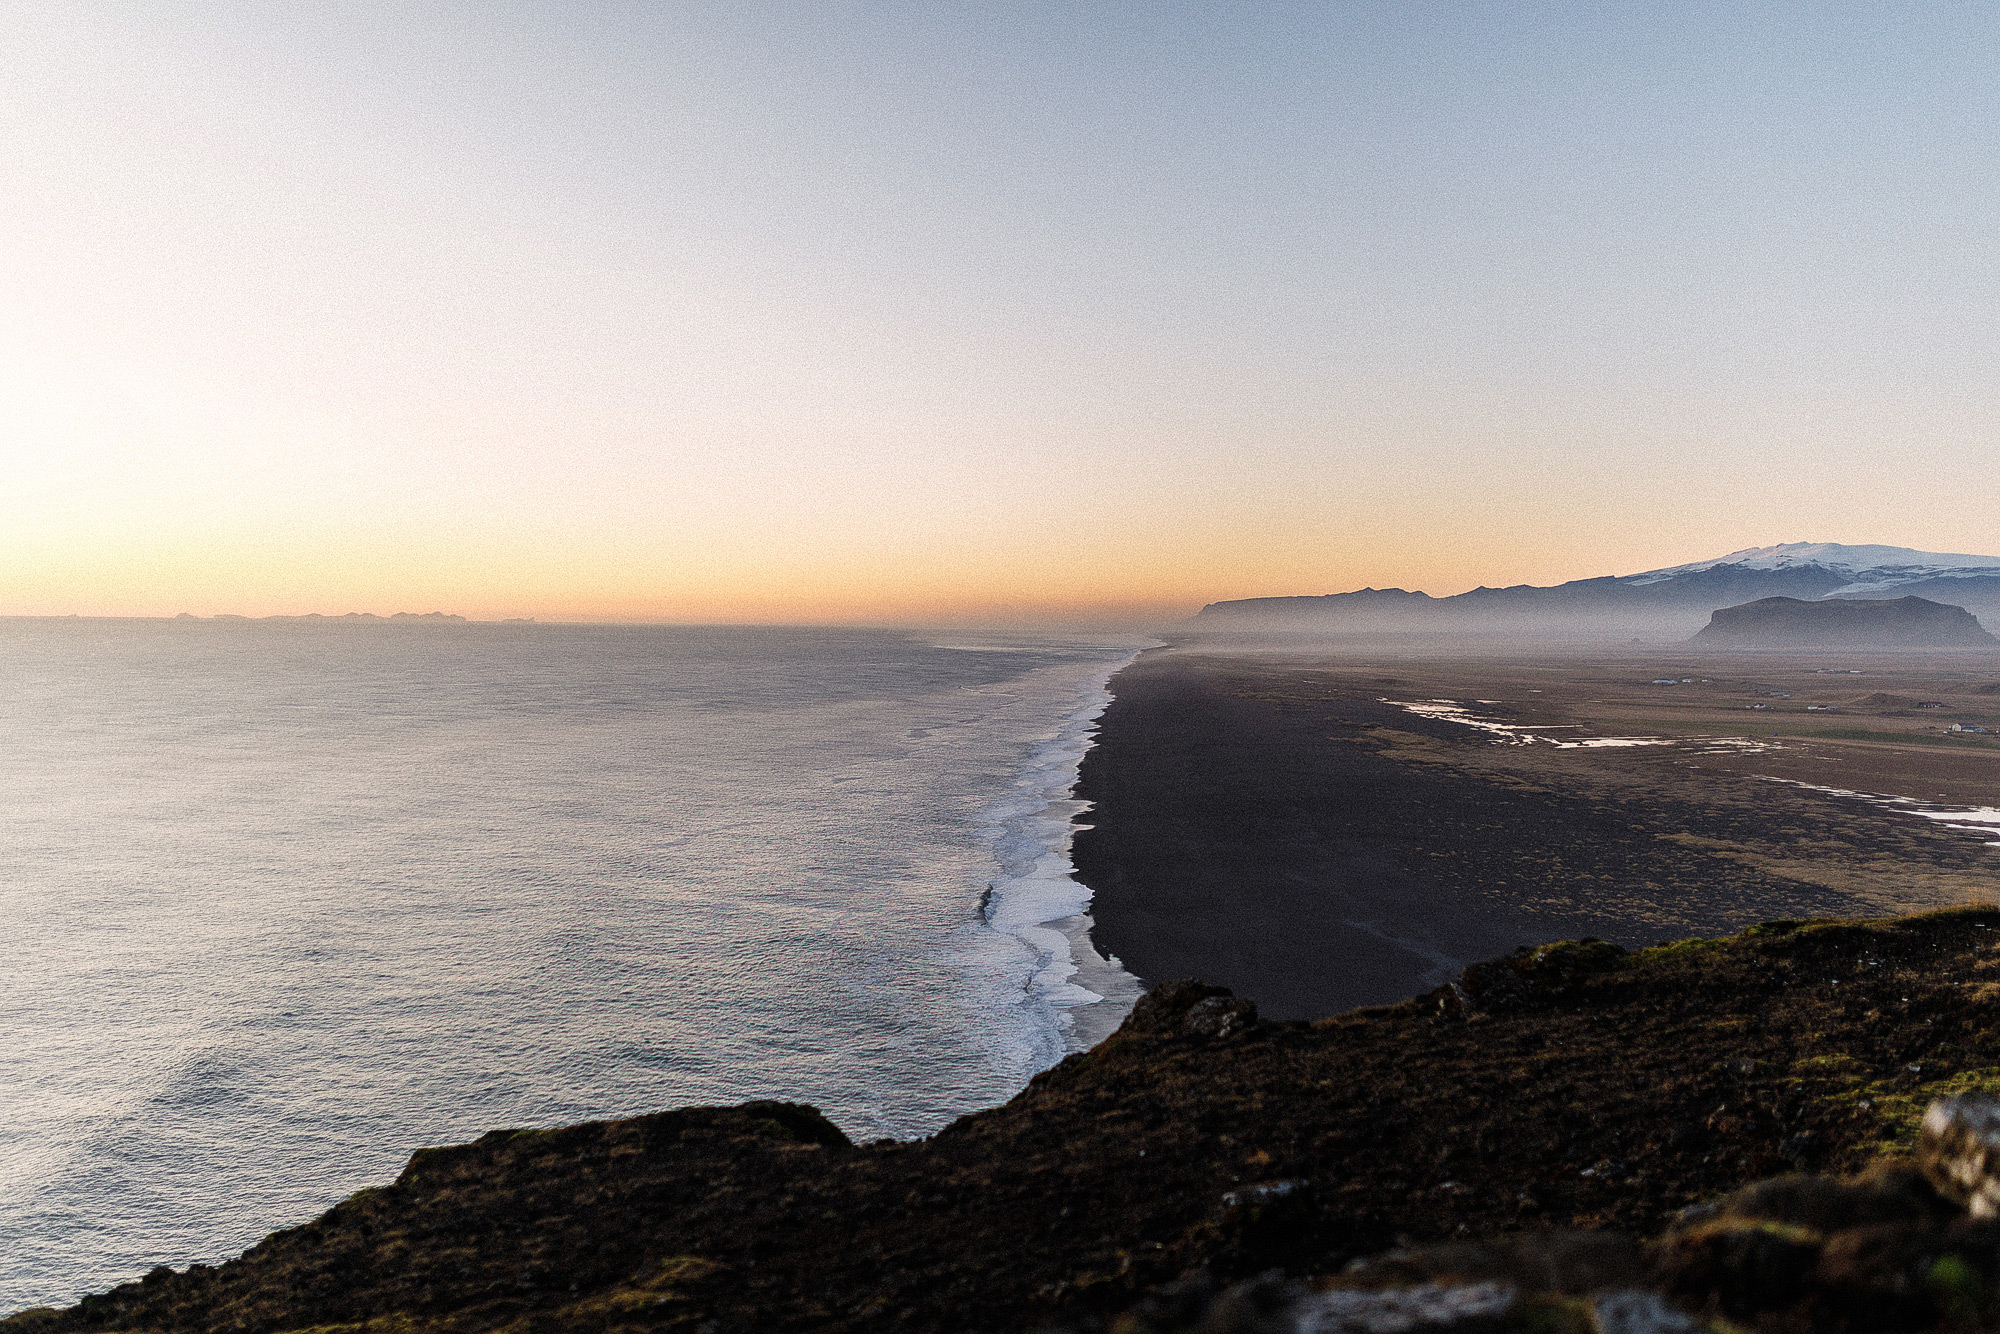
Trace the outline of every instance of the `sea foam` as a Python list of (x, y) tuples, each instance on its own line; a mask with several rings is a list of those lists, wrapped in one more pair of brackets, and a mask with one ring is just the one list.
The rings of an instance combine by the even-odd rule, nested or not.
[(1017, 940), (1032, 955), (1031, 972), (1023, 991), (1022, 1006), (1042, 1030), (1035, 1058), (1040, 1069), (1072, 1051), (1087, 1049), (1119, 1026), (1144, 989), (1117, 959), (1101, 955), (1091, 940), (1090, 890), (1075, 878), (1070, 851), (1077, 820), (1090, 806), (1072, 796), (1083, 757), (1093, 744), (1098, 720), (1110, 702), (1109, 680), (1136, 656), (1138, 651), (1080, 681), (1075, 704), (1052, 735), (1035, 747), (1010, 791), (980, 814), (989, 827), (1000, 872), (978, 905), (981, 919), (992, 930)]

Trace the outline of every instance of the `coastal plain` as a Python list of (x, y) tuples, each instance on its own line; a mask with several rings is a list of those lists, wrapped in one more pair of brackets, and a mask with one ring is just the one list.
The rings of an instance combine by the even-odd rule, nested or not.
[(1520, 943), (1596, 936), (1629, 947), (1692, 935), (1721, 935), (1773, 918), (1883, 916), (1992, 898), (2000, 865), (2000, 827), (1981, 827), (1978, 809), (2000, 806), (2000, 743), (1977, 727), (2000, 733), (2000, 654), (1635, 653), (1507, 658), (1220, 647), (1200, 642), (1154, 651), (1120, 673), (1077, 790), (1093, 806), (1072, 852), (1080, 877), (1094, 890), (1095, 943), (1146, 981), (1195, 976), (1253, 998), (1272, 1016), (1310, 1019), (1412, 996)]

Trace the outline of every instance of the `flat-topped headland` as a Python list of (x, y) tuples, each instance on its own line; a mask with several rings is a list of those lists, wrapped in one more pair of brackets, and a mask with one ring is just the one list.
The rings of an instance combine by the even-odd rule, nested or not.
[(1720, 648), (1927, 648), (2000, 647), (1998, 640), (1965, 608), (1911, 596), (1894, 599), (1830, 599), (1810, 601), (1787, 597), (1771, 597), (1713, 611), (1710, 623), (1694, 636), (1695, 643)]

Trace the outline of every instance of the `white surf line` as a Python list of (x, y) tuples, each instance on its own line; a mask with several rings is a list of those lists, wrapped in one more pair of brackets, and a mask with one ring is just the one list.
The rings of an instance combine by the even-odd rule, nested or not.
[[(1477, 716), (1464, 704), (1456, 700), (1402, 701), (1380, 697), (1378, 701), (1420, 716), (1457, 724), (1493, 734), (1500, 743), (1520, 745), (1544, 744), (1561, 749), (1597, 749), (1669, 746), (1695, 741), (1705, 744), (1732, 743), (1738, 739), (1714, 737), (1676, 738), (1605, 737), (1564, 740), (1542, 734), (1554, 730), (1574, 730), (1582, 725), (1546, 725), (1538, 731)], [(1769, 748), (1757, 743), (1746, 743), (1758, 750)], [(1497, 702), (1480, 700), (1480, 705)]]
[[(1859, 800), (1899, 813), (1930, 820), (1954, 831), (1982, 835), (2000, 834), (2000, 807), (1944, 806), (1912, 798), (1830, 787), (1764, 775), (1770, 781), (1835, 796)], [(2000, 840), (1988, 839), (1986, 846), (2000, 848)]]
[(1012, 832), (1034, 860), (1003, 869), (979, 899), (977, 916), (989, 928), (1018, 940), (1031, 954), (1022, 990), (1022, 1002), (1046, 1014), (1053, 1042), (1036, 1069), (1091, 1046), (1115, 1029), (1146, 989), (1116, 958), (1100, 952), (1091, 939), (1093, 892), (1076, 878), (1070, 852), (1078, 820), (1090, 807), (1074, 795), (1083, 756), (1095, 746), (1099, 719), (1112, 700), (1109, 681), (1153, 644), (1132, 648), (1123, 658), (1103, 665), (1080, 684), (1073, 708), (1062, 718), (1055, 734), (1037, 746), (1016, 782), (1016, 792), (988, 809), (988, 817)]

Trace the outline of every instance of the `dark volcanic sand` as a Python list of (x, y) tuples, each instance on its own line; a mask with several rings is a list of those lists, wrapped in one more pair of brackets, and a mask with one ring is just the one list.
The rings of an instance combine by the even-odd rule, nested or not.
[[(1886, 859), (1971, 869), (1987, 855), (1976, 843), (1861, 804), (1637, 752), (1554, 752), (1547, 772), (1481, 771), (1496, 749), (1525, 765), (1527, 748), (1501, 747), (1457, 724), (1420, 718), (1380, 701), (1411, 683), (1284, 659), (1166, 651), (1151, 653), (1117, 676), (1096, 747), (1085, 756), (1077, 795), (1095, 804), (1072, 850), (1079, 877), (1095, 891), (1093, 940), (1147, 982), (1187, 976), (1233, 988), (1276, 1018), (1314, 1018), (1411, 996), (1444, 982), (1466, 963), (1504, 953), (1519, 944), (1595, 935), (1630, 947), (1692, 935), (1719, 935), (1772, 918), (1870, 915), (1885, 905), (1810, 879), (1815, 857), (1839, 885), (1843, 866)], [(1411, 762), (1385, 735), (1430, 739), (1448, 762)], [(1964, 901), (1946, 888), (1939, 902)]]

